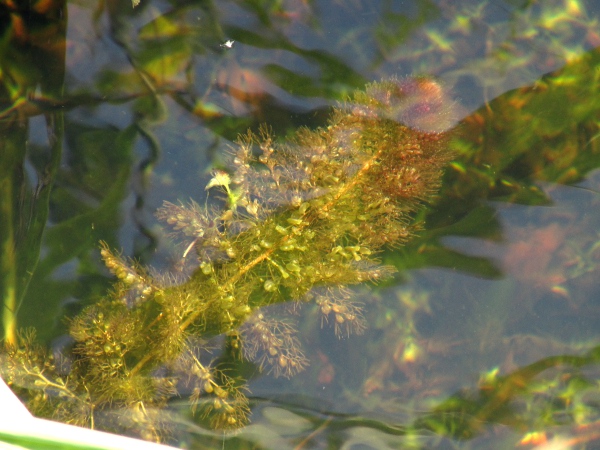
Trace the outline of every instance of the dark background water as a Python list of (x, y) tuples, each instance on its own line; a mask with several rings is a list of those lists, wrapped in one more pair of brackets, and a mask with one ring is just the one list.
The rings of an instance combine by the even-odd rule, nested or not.
[[(594, 1), (306, 1), (144, 1), (135, 9), (126, 0), (84, 1), (35, 3), (25, 8), (0, 4), (2, 39), (0, 46), (0, 185), (2, 198), (3, 288), (5, 311), (16, 310), (17, 327), (35, 327), (42, 342), (59, 347), (68, 318), (106, 292), (112, 280), (99, 259), (99, 241), (159, 270), (169, 270), (178, 252), (152, 214), (164, 201), (204, 201), (211, 168), (223, 166), (238, 134), (267, 122), (282, 139), (299, 126), (324, 126), (330, 108), (356, 88), (388, 76), (435, 76), (455, 100), (455, 161), (449, 168), (438, 201), (427, 208), (425, 230), (408, 246), (382, 254), (383, 261), (400, 269), (393, 282), (360, 290), (370, 328), (364, 336), (338, 339), (306, 315), (302, 331), (312, 368), (289, 382), (258, 375), (251, 383), (255, 409), (250, 426), (226, 442), (233, 447), (255, 444), (262, 448), (352, 448), (513, 447), (530, 431), (547, 431), (573, 445), (593, 445), (598, 421), (596, 345), (598, 340), (599, 184), (600, 58), (599, 9)], [(206, 432), (187, 426), (184, 441), (211, 442)], [(5, 333), (14, 315), (6, 311)]]

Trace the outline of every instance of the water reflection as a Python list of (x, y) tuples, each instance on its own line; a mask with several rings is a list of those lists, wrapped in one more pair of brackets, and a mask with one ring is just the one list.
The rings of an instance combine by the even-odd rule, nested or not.
[[(579, 192), (559, 185), (584, 184), (594, 190), (598, 157), (598, 55), (597, 12), (592, 2), (401, 2), (373, 1), (155, 2), (145, 0), (133, 10), (127, 0), (103, 2), (36, 2), (26, 10), (8, 3), (2, 7), (3, 38), (0, 59), (2, 242), (16, 250), (3, 252), (4, 334), (11, 336), (16, 309), (18, 326), (34, 326), (46, 342), (65, 333), (64, 319), (105, 291), (111, 283), (98, 258), (98, 243), (101, 239), (130, 256), (166, 268), (171, 248), (151, 217), (163, 200), (204, 199), (208, 168), (222, 164), (224, 151), (240, 132), (266, 121), (280, 136), (299, 125), (323, 126), (328, 108), (352, 88), (387, 75), (433, 74), (443, 80), (466, 110), (454, 145), (457, 155), (438, 203), (428, 212), (427, 229), (416, 244), (383, 255), (385, 261), (405, 270), (396, 284), (380, 288), (381, 304), (369, 311), (370, 332), (363, 340), (339, 341), (313, 327), (305, 332), (314, 338), (314, 367), (303, 383), (284, 384), (260, 378), (252, 391), (266, 396), (297, 391), (316, 402), (330, 400), (336, 413), (377, 414), (375, 419), (386, 424), (372, 442), (421, 448), (448, 445), (442, 437), (471, 440), (461, 445), (485, 448), (494, 439), (516, 445), (526, 431), (549, 429), (584, 441), (597, 439), (593, 431), (598, 419), (590, 387), (597, 379), (595, 344), (597, 245), (595, 192)], [(334, 436), (315, 445), (363, 445), (364, 422), (335, 435), (334, 420), (324, 419), (316, 428)], [(272, 448), (286, 428), (263, 419), (259, 408), (253, 424), (273, 431)], [(395, 442), (386, 428), (399, 426), (414, 430)], [(232, 48), (220, 47), (228, 38), (236, 41)], [(528, 370), (542, 365), (548, 373)], [(244, 434), (235, 444), (244, 447)]]

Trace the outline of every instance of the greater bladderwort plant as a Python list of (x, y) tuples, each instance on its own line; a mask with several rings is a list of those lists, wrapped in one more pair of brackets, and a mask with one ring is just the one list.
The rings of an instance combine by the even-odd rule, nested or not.
[(292, 321), (268, 316), (264, 306), (285, 302), (312, 303), (322, 316), (322, 323), (332, 324), (337, 334), (361, 333), (365, 326), (360, 307), (345, 286), (384, 279), (393, 269), (379, 265), (375, 255), (385, 246), (406, 243), (415, 230), (411, 217), (438, 189), (444, 165), (448, 162), (448, 103), (438, 83), (424, 77), (375, 82), (334, 110), (327, 127), (315, 130), (301, 129), (287, 143), (276, 143), (265, 126), (258, 135), (248, 132), (231, 151), (231, 172), (215, 171), (206, 188), (223, 192), (222, 208), (165, 202), (155, 215), (184, 240), (184, 258), (195, 265), (189, 277), (158, 276), (130, 261), (122, 259), (102, 243), (101, 253), (106, 265), (118, 279), (111, 293), (73, 318), (69, 328), (74, 344), (59, 369), (50, 352), (35, 343), (31, 332), (22, 332), (20, 345), (6, 347), (1, 376), (27, 399), (32, 413), (94, 428), (97, 415), (107, 408), (124, 407), (137, 413), (137, 422), (145, 425), (143, 437), (159, 440), (156, 412), (172, 397), (186, 392), (194, 410), (199, 409), (215, 428), (238, 428), (247, 422), (249, 410), (244, 379), (236, 376), (225, 356), (218, 361), (208, 352), (216, 336), (225, 337), (228, 360), (248, 360), (275, 376), (291, 377), (307, 365)]

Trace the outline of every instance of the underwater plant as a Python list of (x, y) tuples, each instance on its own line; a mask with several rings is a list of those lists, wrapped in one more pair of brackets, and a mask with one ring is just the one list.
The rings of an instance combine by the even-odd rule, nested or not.
[[(277, 143), (265, 126), (256, 134), (248, 131), (231, 150), (231, 171), (216, 170), (205, 189), (221, 192), (221, 207), (165, 202), (155, 215), (183, 239), (183, 260), (189, 267), (187, 274), (160, 275), (112, 252), (105, 243), (101, 245), (102, 260), (117, 279), (110, 293), (69, 321), (71, 348), (58, 356), (36, 343), (33, 331), (22, 331), (18, 345), (7, 344), (0, 363), (2, 377), (26, 400), (33, 414), (97, 428), (97, 416), (107, 409), (124, 408), (134, 411), (143, 438), (161, 440), (158, 411), (176, 395), (188, 396), (193, 411), (203, 415), (217, 429), (237, 428), (248, 422), (249, 409), (245, 382), (236, 370), (236, 363), (249, 360), (266, 373), (290, 378), (308, 365), (291, 318), (271, 316), (265, 307), (276, 304), (311, 305), (318, 310), (324, 324), (331, 324), (339, 336), (359, 333), (365, 328), (361, 304), (353, 299), (347, 285), (382, 280), (393, 272), (392, 268), (380, 265), (376, 256), (384, 247), (404, 244), (418, 228), (412, 217), (439, 189), (444, 166), (452, 156), (448, 148), (451, 105), (438, 82), (422, 77), (401, 79), (393, 78), (368, 85), (333, 110), (328, 126), (315, 130), (301, 129), (285, 143)], [(210, 352), (217, 344), (225, 348), (218, 358)]]

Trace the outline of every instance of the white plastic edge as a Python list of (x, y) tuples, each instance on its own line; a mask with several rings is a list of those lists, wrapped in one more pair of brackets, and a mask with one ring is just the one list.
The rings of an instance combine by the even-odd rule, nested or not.
[(161, 450), (176, 449), (174, 447), (143, 441), (136, 439), (47, 420), (33, 417), (0, 377), (0, 448), (5, 444), (1, 441), (2, 435), (9, 435), (15, 437), (22, 436), (37, 441), (56, 442), (67, 445), (79, 446), (91, 449), (122, 450)]

